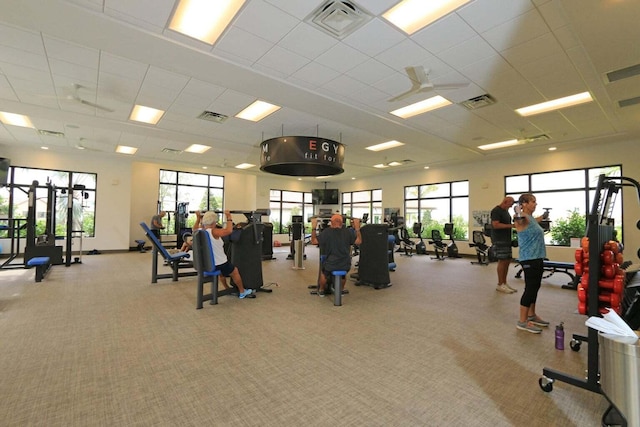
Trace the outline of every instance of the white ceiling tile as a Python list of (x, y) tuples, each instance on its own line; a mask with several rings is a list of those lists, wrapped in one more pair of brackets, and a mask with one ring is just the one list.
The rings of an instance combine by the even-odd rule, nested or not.
[(393, 49), (389, 49), (375, 56), (377, 60), (396, 70), (404, 72), (405, 67), (421, 63), (427, 58), (431, 58), (433, 56), (429, 52), (410, 39), (406, 39), (393, 47)]
[[(344, 43), (369, 56), (374, 56), (388, 49), (406, 39), (405, 35), (389, 24), (379, 19), (374, 18), (356, 31), (343, 39)], [(375, 40), (375, 43), (371, 43), (371, 40)]]
[(483, 0), (481, 1), (475, 1), (463, 7), (456, 12), (478, 33), (482, 33), (488, 30), (514, 18), (534, 8), (530, 0), (511, 0), (507, 1), (501, 0)]
[(143, 83), (143, 87), (149, 84), (164, 88), (175, 93), (180, 93), (189, 81), (189, 77), (153, 66), (149, 68)]
[(267, 2), (285, 12), (295, 17), (300, 20), (303, 20), (319, 5), (312, 1), (288, 0), (266, 0)]
[(63, 76), (80, 81), (96, 83), (98, 76), (98, 71), (94, 68), (83, 67), (76, 64), (71, 64), (67, 62), (53, 59), (52, 58), (49, 62), (52, 74), (60, 76)]
[(280, 47), (284, 48), (310, 59), (315, 58), (338, 43), (338, 40), (305, 23), (300, 23), (278, 43)]
[(515, 18), (490, 29), (483, 33), (482, 36), (496, 51), (502, 51), (506, 49), (523, 43), (543, 35), (549, 32), (549, 28), (536, 9), (527, 12)]
[(310, 84), (314, 87), (318, 87), (337, 77), (341, 73), (316, 62), (310, 62), (304, 66), (292, 75), (294, 77)]
[(366, 84), (372, 85), (377, 82), (397, 73), (395, 70), (374, 59), (370, 59), (348, 71), (346, 74), (347, 75)]
[(242, 29), (237, 27), (231, 27), (217, 43), (213, 50), (214, 53), (222, 51), (231, 54), (236, 57), (245, 59), (251, 63), (255, 62), (273, 47), (273, 43), (266, 40)]
[(110, 54), (103, 51), (100, 56), (100, 71), (106, 73), (124, 77), (128, 79), (140, 81), (141, 82), (144, 78), (148, 70), (149, 66), (146, 64)]
[(119, 18), (127, 22), (135, 24), (140, 24), (147, 28), (164, 28), (168, 23), (169, 18), (175, 4), (175, 0), (138, 0), (134, 1), (126, 0), (105, 0), (105, 14)]
[(540, 59), (557, 55), (562, 54), (562, 49), (555, 38), (550, 32), (542, 36), (501, 52), (502, 56), (510, 63), (517, 68), (526, 64), (539, 61)]
[(430, 52), (434, 54), (440, 53), (477, 35), (477, 33), (463, 20), (456, 14), (450, 14), (445, 17), (417, 32), (412, 36), (412, 40)]
[(299, 20), (286, 13), (272, 5), (262, 0), (251, 0), (244, 8), (236, 19), (233, 25), (269, 41), (273, 43), (277, 43), (290, 31), (299, 23)]
[(44, 47), (41, 34), (37, 32), (22, 29), (7, 25), (0, 24), (0, 45), (14, 48), (23, 51), (41, 55), (45, 55)]
[(310, 60), (288, 50), (275, 46), (260, 59), (257, 64), (282, 72), (284, 75), (288, 75), (292, 74), (310, 62)]
[(342, 43), (338, 43), (327, 51), (316, 58), (316, 62), (340, 72), (345, 72), (367, 60), (367, 56), (360, 52)]
[(99, 51), (96, 49), (92, 49), (55, 38), (45, 36), (44, 39), (45, 48), (49, 57), (75, 64), (79, 64), (85, 67), (98, 68), (99, 58)]
[(48, 64), (46, 56), (27, 52), (22, 52), (18, 49), (6, 46), (0, 46), (0, 62), (5, 63), (13, 64), (42, 71), (48, 71)]
[(445, 51), (441, 52), (439, 56), (445, 63), (454, 68), (463, 68), (480, 61), (497, 55), (497, 53), (485, 40), (478, 36), (476, 36)]

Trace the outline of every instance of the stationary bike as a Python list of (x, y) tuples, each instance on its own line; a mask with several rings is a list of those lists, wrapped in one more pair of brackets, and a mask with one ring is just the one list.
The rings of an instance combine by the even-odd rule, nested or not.
[(451, 242), (447, 246), (447, 256), (450, 258), (460, 258), (459, 251), (457, 246), (453, 238), (455, 231), (453, 223), (445, 223), (444, 228), (444, 233), (449, 236)]
[(419, 241), (415, 245), (415, 253), (419, 255), (426, 255), (427, 253), (426, 246), (421, 235), (422, 230), (422, 223), (420, 222), (415, 222), (412, 229), (413, 233), (419, 237)]

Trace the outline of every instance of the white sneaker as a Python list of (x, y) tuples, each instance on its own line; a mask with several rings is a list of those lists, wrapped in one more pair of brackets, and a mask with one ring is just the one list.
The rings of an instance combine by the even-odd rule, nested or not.
[(508, 287), (504, 284), (500, 284), (496, 287), (496, 291), (501, 292), (508, 294), (510, 294), (514, 292)]
[(512, 287), (506, 283), (503, 285), (505, 286), (509, 289), (510, 289), (512, 293), (516, 293), (517, 291), (518, 290)]

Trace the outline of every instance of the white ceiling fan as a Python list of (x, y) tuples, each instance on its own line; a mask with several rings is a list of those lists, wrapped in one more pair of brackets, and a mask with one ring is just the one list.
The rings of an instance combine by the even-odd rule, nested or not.
[(81, 97), (79, 93), (80, 89), (85, 89), (87, 88), (77, 83), (73, 83), (72, 89), (70, 93), (66, 95), (66, 99), (83, 105), (101, 110), (107, 112), (114, 112), (114, 110), (110, 108), (88, 101)]
[(389, 99), (389, 102), (393, 102), (401, 100), (418, 93), (422, 93), (431, 91), (435, 89), (456, 89), (468, 86), (469, 83), (436, 84), (433, 84), (429, 79), (429, 69), (425, 70), (423, 66), (407, 66), (405, 69), (408, 76), (413, 86), (407, 91), (393, 98)]

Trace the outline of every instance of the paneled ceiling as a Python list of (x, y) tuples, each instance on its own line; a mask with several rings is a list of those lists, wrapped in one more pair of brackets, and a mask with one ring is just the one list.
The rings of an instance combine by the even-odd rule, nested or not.
[[(168, 163), (190, 167), (230, 167), (243, 162), (259, 165), (259, 143), (265, 139), (289, 135), (317, 136), (342, 142), (346, 147), (344, 173), (332, 179), (372, 176), (405, 170), (546, 151), (551, 147), (564, 150), (640, 136), (640, 106), (632, 100), (640, 96), (640, 75), (609, 82), (608, 72), (640, 64), (640, 2), (629, 0), (474, 0), (409, 37), (382, 17), (398, 0), (343, 1), (372, 17), (365, 25), (341, 39), (312, 26), (307, 19), (325, 0), (248, 0), (220, 39), (212, 46), (167, 29), (176, 0), (0, 0), (0, 111), (28, 115), (37, 129), (0, 125), (0, 157), (3, 145), (77, 153), (83, 146), (82, 156), (114, 156), (117, 144), (138, 147), (134, 160)], [(591, 92), (594, 102), (526, 118), (514, 113), (517, 108), (585, 91)], [(437, 89), (395, 101), (389, 100), (412, 87), (405, 67), (423, 65), (435, 85), (462, 84), (456, 89)], [(418, 101), (438, 93), (454, 104), (404, 120), (389, 112)], [(256, 123), (233, 117), (256, 98), (282, 107), (279, 111)], [(167, 111), (157, 125), (140, 124), (127, 119), (135, 103)], [(548, 137), (519, 146), (483, 152), (478, 145), (541, 135)], [(460, 103), (488, 93), (496, 103), (469, 110)], [(402, 141), (405, 146), (372, 153), (364, 147), (391, 140)], [(229, 117), (221, 123), (197, 118), (206, 110)], [(205, 154), (186, 153), (184, 149), (194, 143), (212, 146)], [(404, 165), (380, 170), (372, 165), (396, 161)], [(257, 166), (242, 173), (263, 174)], [(107, 109), (80, 103), (74, 96)]]

